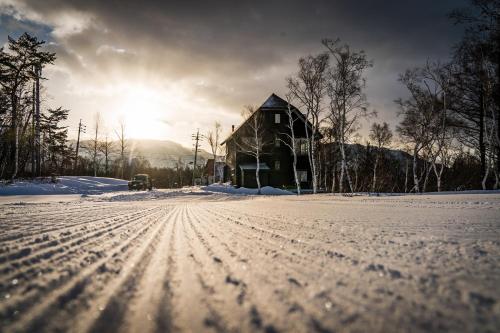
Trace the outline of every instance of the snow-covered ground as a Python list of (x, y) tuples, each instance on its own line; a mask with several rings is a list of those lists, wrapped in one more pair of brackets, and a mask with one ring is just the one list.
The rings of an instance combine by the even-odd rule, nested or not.
[[(147, 191), (128, 191), (127, 181), (119, 179), (99, 177), (81, 176), (63, 176), (57, 178), (57, 183), (51, 183), (49, 178), (34, 180), (18, 180), (12, 184), (0, 183), (0, 196), (34, 196), (45, 195), (80, 194), (85, 196), (92, 195), (103, 195), (99, 199), (116, 201), (145, 200), (157, 199), (169, 197), (196, 194), (200, 195), (217, 193), (221, 193), (229, 195), (257, 195), (257, 189), (240, 188), (236, 188), (226, 184), (213, 184), (208, 186), (196, 187), (186, 187), (179, 189)], [(284, 190), (266, 186), (261, 189), (261, 194), (266, 195), (291, 195), (291, 192)]]
[(107, 192), (128, 190), (128, 181), (117, 179), (100, 177), (78, 176), (61, 176), (56, 183), (51, 183), (50, 179), (37, 180), (33, 181), (29, 180), (18, 180), (11, 184), (0, 184), (0, 196), (19, 195), (46, 195), (75, 194), (101, 194)]
[(373, 197), (367, 196), (344, 197), (325, 195), (263, 197), (219, 194), (196, 188), (187, 188), (180, 191), (123, 192), (84, 196), (75, 201), (42, 203), (0, 203), (0, 331), (149, 332), (179, 331), (184, 332), (225, 331), (262, 332), (419, 332), (438, 331), (499, 332), (500, 325), (500, 193)]

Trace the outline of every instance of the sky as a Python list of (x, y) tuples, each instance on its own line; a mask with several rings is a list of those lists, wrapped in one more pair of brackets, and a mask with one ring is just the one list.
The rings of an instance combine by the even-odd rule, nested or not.
[(128, 137), (171, 140), (190, 147), (192, 135), (198, 128), (204, 133), (217, 121), (222, 123), (225, 135), (229, 133), (232, 124), (238, 125), (241, 121), (241, 111), (246, 104), (260, 106), (273, 92), (283, 97), (286, 92), (286, 78), (296, 73), (298, 58), (327, 51), (320, 45), (323, 38), (339, 38), (356, 50), (364, 50), (374, 66), (366, 72), (366, 93), (370, 108), (378, 112), (378, 117), (362, 124), (361, 134), (367, 136), (370, 121), (387, 122), (394, 128), (398, 122), (395, 100), (407, 93), (397, 80), (399, 74), (412, 67), (423, 65), (428, 60), (448, 60), (452, 46), (460, 39), (463, 30), (446, 17), (452, 9), (467, 7), (467, 0), (431, 0), (409, 1), (401, 0), (257, 1), (191, 1), (187, 0), (151, 1), (122, 0), (118, 1), (83, 0), (0, 0), (0, 45), (5, 45), (8, 34), (14, 38), (26, 31), (46, 41), (46, 48), (58, 54), (55, 64), (44, 68), (44, 94), (43, 107), (63, 107), (70, 110), (68, 122), (71, 137), (75, 137), (80, 118), (87, 127), (86, 136), (90, 136), (96, 113), (101, 115), (105, 135), (112, 137), (120, 121), (125, 121)]

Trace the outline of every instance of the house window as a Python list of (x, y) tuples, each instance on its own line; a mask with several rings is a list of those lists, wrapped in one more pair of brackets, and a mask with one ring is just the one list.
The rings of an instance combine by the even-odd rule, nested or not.
[(280, 161), (278, 160), (277, 159), (274, 163), (274, 169), (276, 170), (280, 170)]
[(301, 182), (307, 182), (307, 171), (305, 170), (297, 170), (297, 177), (300, 183)]
[(278, 124), (281, 122), (281, 117), (279, 116), (282, 116), (278, 113), (276, 113), (275, 116), (275, 123)]
[(274, 142), (274, 146), (276, 147), (280, 147), (280, 142), (279, 137), (276, 133), (275, 135)]
[(298, 138), (296, 139), (295, 140), (295, 144), (296, 154), (299, 156), (308, 155), (308, 139)]

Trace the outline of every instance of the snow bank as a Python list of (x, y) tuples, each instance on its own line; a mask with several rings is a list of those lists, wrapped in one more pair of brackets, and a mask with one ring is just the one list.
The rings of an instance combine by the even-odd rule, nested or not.
[(101, 194), (106, 192), (123, 191), (128, 189), (128, 181), (119, 179), (100, 177), (78, 176), (66, 176), (62, 177), (59, 177), (57, 183), (51, 183), (50, 180), (46, 180), (38, 179), (33, 181), (23, 180), (16, 181), (12, 184), (0, 184), (0, 196), (13, 195), (37, 195), (60, 194)]
[(210, 195), (214, 193), (212, 193), (201, 191), (199, 187), (185, 187), (187, 188), (175, 189), (154, 189), (151, 191), (137, 191), (115, 192), (105, 193), (100, 195), (89, 197), (90, 200), (105, 201), (134, 201), (155, 200), (160, 199), (177, 197), (191, 195)]
[[(243, 187), (236, 188), (228, 184), (214, 184), (210, 185), (201, 187), (202, 190), (209, 192), (213, 192), (230, 194), (237, 195), (256, 195), (259, 191), (256, 189), (251, 189)], [(261, 194), (266, 195), (292, 195), (292, 192), (267, 186), (261, 188)]]
[[(223, 196), (240, 195), (257, 195), (257, 189), (239, 188), (235, 188), (227, 184), (213, 184), (208, 186), (188, 186), (177, 189), (155, 189), (152, 191), (133, 191), (111, 192), (89, 197), (88, 200), (99, 201), (137, 201), (154, 200), (187, 196), (204, 196), (219, 195)], [(266, 195), (289, 195), (294, 194), (291, 192), (271, 187), (261, 187), (261, 194)]]

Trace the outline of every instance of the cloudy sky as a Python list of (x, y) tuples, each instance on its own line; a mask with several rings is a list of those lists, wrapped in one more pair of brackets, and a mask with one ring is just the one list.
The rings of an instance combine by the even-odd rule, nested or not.
[[(226, 131), (241, 121), (240, 113), (244, 105), (259, 105), (273, 92), (283, 96), (286, 91), (285, 78), (296, 71), (298, 57), (325, 51), (319, 42), (323, 37), (339, 38), (356, 49), (363, 49), (374, 62), (374, 67), (367, 72), (367, 95), (370, 107), (379, 111), (378, 121), (386, 121), (394, 126), (397, 122), (394, 99), (406, 93), (397, 82), (398, 74), (408, 68), (422, 64), (428, 59), (446, 59), (454, 43), (460, 38), (461, 32), (447, 17), (451, 9), (467, 6), (466, 0), (431, 0), (409, 1), (396, 0), (262, 1), (165, 1), (129, 0), (111, 1), (89, 0), (0, 0), (0, 44), (5, 44), (8, 35), (17, 38), (24, 30), (47, 41), (47, 47), (58, 54), (56, 64), (45, 69), (45, 106), (62, 106), (71, 110), (68, 124), (74, 136), (80, 117), (91, 128), (94, 115), (100, 113), (111, 136), (120, 119), (125, 119), (130, 137), (173, 140), (190, 146), (191, 134), (198, 128), (205, 130), (217, 119), (222, 123)], [(361, 133), (366, 133), (367, 123)]]

